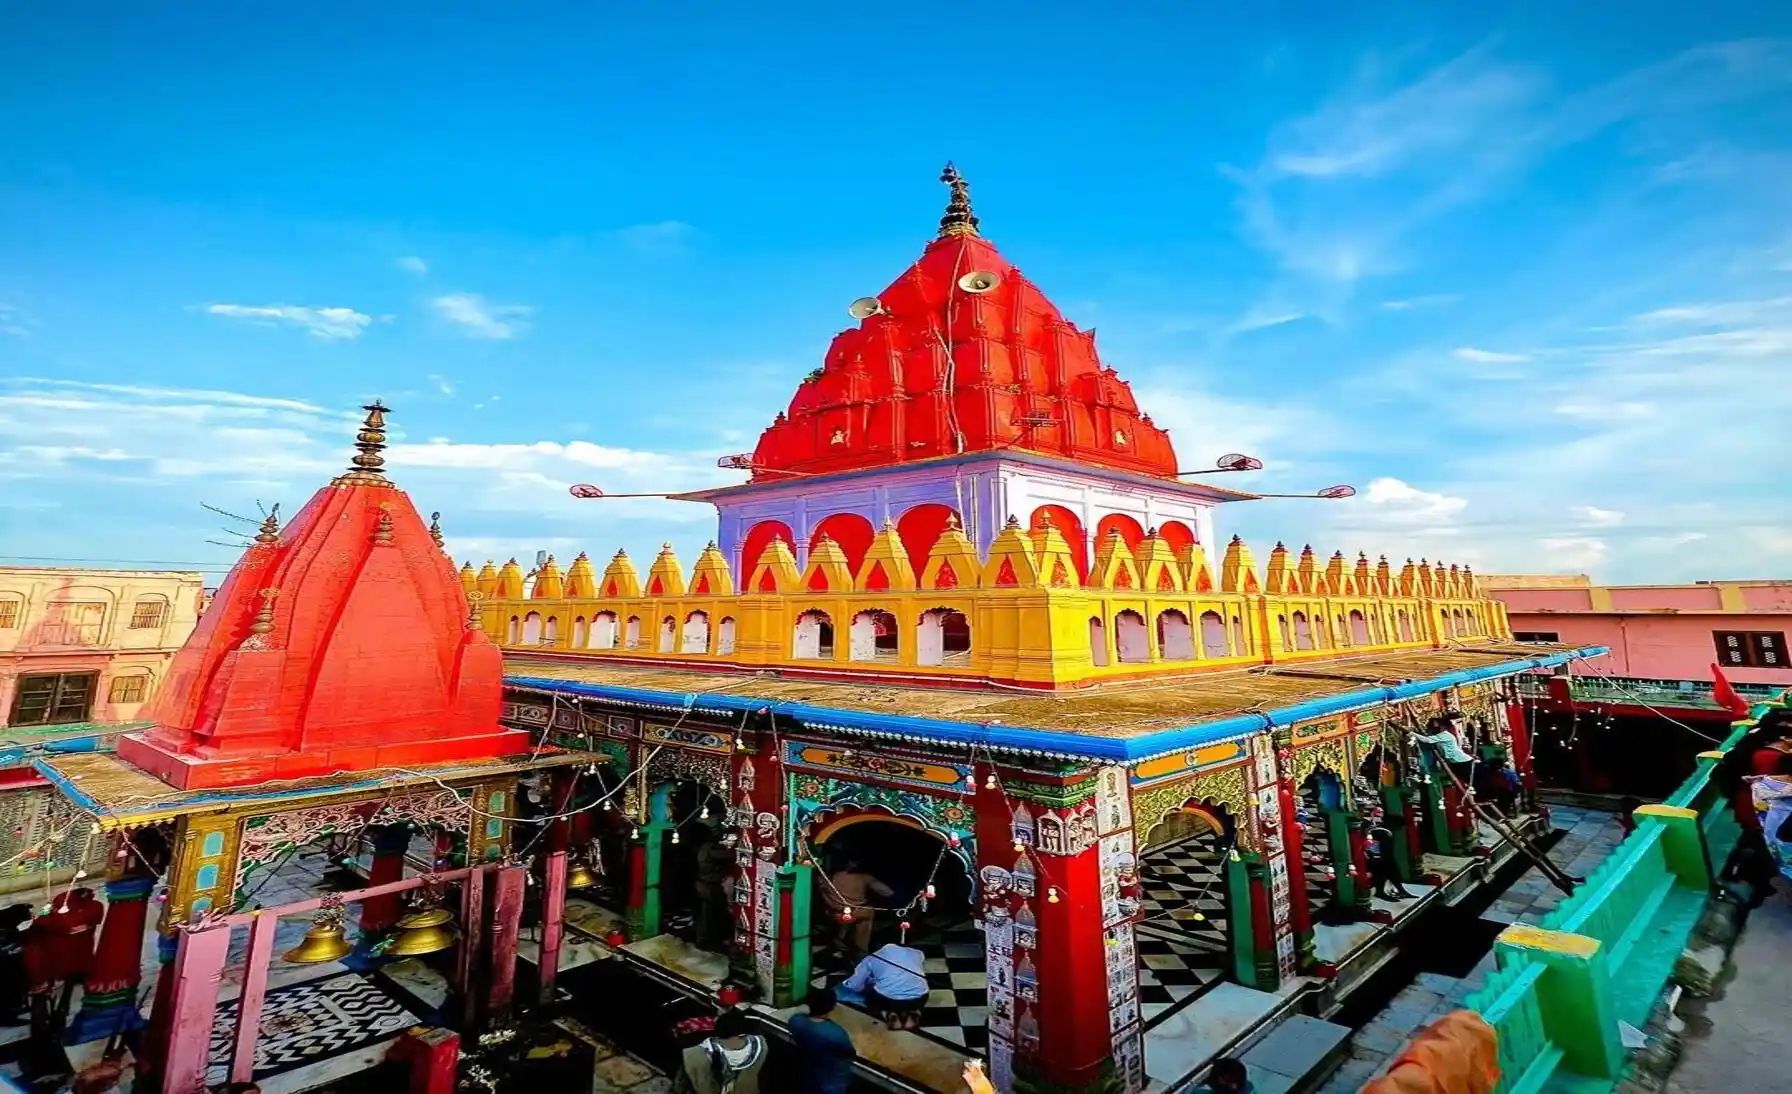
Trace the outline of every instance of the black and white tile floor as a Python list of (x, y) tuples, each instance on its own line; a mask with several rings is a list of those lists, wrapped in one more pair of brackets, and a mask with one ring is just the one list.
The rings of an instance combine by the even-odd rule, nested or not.
[(1160, 931), (1170, 931), (1192, 943), (1224, 952), (1227, 946), (1227, 896), (1223, 872), (1225, 852), (1213, 837), (1205, 836), (1147, 849), (1140, 861), (1140, 879), (1144, 910), (1144, 924)]
[[(254, 1073), (257, 1080), (331, 1058), (394, 1035), (418, 1023), (420, 1019), (364, 975), (349, 972), (270, 990), (265, 998), (255, 1052)], [(216, 1086), (225, 1080), (236, 1024), (237, 1000), (229, 1000), (218, 1005), (211, 1038), (209, 1083)]]

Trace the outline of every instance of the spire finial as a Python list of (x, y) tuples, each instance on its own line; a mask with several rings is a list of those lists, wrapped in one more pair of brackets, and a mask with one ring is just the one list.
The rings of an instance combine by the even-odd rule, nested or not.
[(439, 522), (440, 512), (436, 511), (431, 513), (431, 523), (428, 530), (433, 540), (438, 548), (444, 548), (444, 536)]
[(377, 400), (363, 407), (367, 414), (356, 436), (357, 454), (351, 458), (349, 471), (335, 481), (339, 484), (372, 485), (391, 485), (384, 475), (384, 458), (382, 454), (386, 446), (385, 416), (390, 410)]
[(482, 593), (475, 591), (467, 594), (469, 609), (468, 618), (465, 625), (465, 630), (474, 631), (483, 629), (480, 607), (481, 603), (484, 598)]
[(391, 544), (393, 540), (394, 525), (390, 513), (382, 510), (377, 519), (376, 528), (371, 538), (374, 544)]
[(263, 545), (271, 545), (278, 542), (279, 522), (279, 507), (277, 503), (264, 517), (255, 539), (255, 543)]
[(978, 235), (979, 220), (972, 211), (968, 182), (962, 177), (952, 163), (948, 161), (939, 179), (950, 188), (951, 194), (946, 211), (940, 222), (940, 234), (942, 238), (954, 235)]

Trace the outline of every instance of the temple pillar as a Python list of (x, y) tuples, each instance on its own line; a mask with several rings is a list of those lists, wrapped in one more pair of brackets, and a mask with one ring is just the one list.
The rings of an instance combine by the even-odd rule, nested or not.
[(1416, 812), (1414, 791), (1398, 785), (1381, 785), (1380, 790), (1384, 813), (1384, 822), (1392, 837), (1390, 851), (1397, 876), (1404, 882), (1416, 882), (1421, 872), (1422, 852), (1419, 828), (1415, 821)]
[(1504, 705), (1512, 766), (1519, 773), (1522, 791), (1521, 799), (1525, 812), (1535, 812), (1538, 802), (1538, 785), (1533, 763), (1532, 729), (1524, 704), (1511, 702)]
[(1419, 804), (1423, 815), (1421, 825), (1424, 848), (1441, 855), (1453, 855), (1454, 851), (1445, 798), (1444, 789), (1449, 780), (1446, 773), (1432, 772), (1422, 776), (1419, 791)]
[(211, 1033), (232, 933), (227, 927), (213, 927), (208, 929), (180, 932), (173, 964), (164, 970), (163, 978), (171, 983), (167, 1005), (170, 1012), (159, 1057), (162, 1062), (162, 1089), (173, 1092), (203, 1091), (210, 1060)]
[(149, 897), (157, 878), (133, 858), (122, 876), (105, 884), (106, 910), (91, 969), (85, 981), (81, 1007), (64, 1034), (65, 1044), (80, 1044), (140, 1029), (143, 1024), (136, 998), (141, 978), (142, 951), (148, 917)]
[[(367, 882), (370, 887), (388, 884), (401, 880), (412, 833), (409, 824), (401, 823), (373, 829), (371, 839), (373, 852)], [(401, 905), (399, 894), (388, 894), (370, 898), (360, 903), (360, 928), (363, 938), (389, 929), (399, 917)]]
[(648, 797), (643, 822), (632, 828), (629, 861), (629, 897), (626, 918), (631, 941), (657, 936), (662, 930), (662, 902), (661, 885), (665, 839), (677, 827), (670, 815), (670, 797), (673, 787), (668, 784), (654, 790)]
[(1295, 939), (1297, 968), (1305, 968), (1313, 962), (1315, 950), (1315, 936), (1313, 928), (1313, 914), (1304, 879), (1304, 832), (1298, 820), (1299, 797), (1287, 766), (1292, 757), (1292, 750), (1278, 749), (1277, 753), (1279, 778), (1276, 789), (1282, 839), (1284, 871), (1289, 879), (1289, 919)]

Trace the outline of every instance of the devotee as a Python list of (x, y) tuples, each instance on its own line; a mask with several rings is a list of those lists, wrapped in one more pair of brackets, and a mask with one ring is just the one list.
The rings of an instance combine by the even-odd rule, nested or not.
[(1472, 785), (1474, 762), (1472, 758), (1463, 748), (1454, 723), (1448, 715), (1432, 717), (1427, 724), (1427, 733), (1414, 735), (1414, 739), (1440, 759), (1465, 787)]
[(808, 994), (806, 1002), (808, 1014), (793, 1014), (786, 1023), (794, 1045), (799, 1050), (800, 1094), (846, 1094), (856, 1050), (849, 1034), (830, 1017), (836, 1006), (836, 994), (828, 988), (816, 988)]
[(844, 924), (840, 934), (844, 955), (855, 960), (869, 953), (873, 928), (874, 912), (870, 905), (876, 899), (891, 899), (894, 890), (863, 870), (857, 860), (848, 860), (845, 866), (831, 875), (824, 892), (824, 900), (837, 922), (850, 916), (850, 922)]
[(1769, 884), (1779, 873), (1763, 830), (1762, 816), (1757, 807), (1754, 784), (1754, 776), (1792, 774), (1792, 757), (1782, 745), (1792, 734), (1792, 711), (1774, 709), (1764, 714), (1755, 728), (1728, 750), (1712, 774), (1719, 790), (1729, 798), (1733, 814), (1744, 832), (1738, 848), (1739, 876), (1751, 886), (1753, 902), (1758, 905), (1764, 898)]
[(901, 943), (890, 942), (863, 958), (853, 973), (840, 987), (841, 993), (862, 998), (867, 1009), (879, 1016), (890, 1029), (914, 1029), (920, 1025), (920, 1012), (926, 1003), (930, 991), (924, 971), (925, 955), (919, 950)]
[(712, 950), (725, 943), (731, 933), (729, 883), (734, 867), (734, 847), (738, 837), (731, 832), (706, 841), (698, 851), (695, 869), (698, 906), (695, 927), (695, 943), (699, 949)]
[(1392, 845), (1393, 834), (1389, 828), (1378, 824), (1368, 830), (1365, 848), (1373, 895), (1393, 901), (1412, 899), (1413, 895), (1405, 889), (1395, 870)]
[(759, 1076), (767, 1057), (767, 1044), (764, 1037), (750, 1032), (746, 1017), (741, 1011), (729, 1009), (716, 1018), (712, 1034), (682, 1053), (681, 1089), (689, 1094), (759, 1094)]
[(1220, 1057), (1211, 1063), (1205, 1084), (1194, 1089), (1193, 1094), (1251, 1094), (1254, 1088), (1248, 1077), (1247, 1067), (1241, 1060), (1230, 1057)]
[[(37, 918), (26, 931), (24, 949), (25, 964), (33, 994), (45, 1009), (52, 1011), (58, 1024), (65, 1017), (74, 987), (85, 979), (92, 964), (97, 931), (104, 917), (104, 906), (87, 887), (56, 895), (48, 911)], [(52, 1007), (49, 997), (56, 983), (64, 984), (60, 1000)]]

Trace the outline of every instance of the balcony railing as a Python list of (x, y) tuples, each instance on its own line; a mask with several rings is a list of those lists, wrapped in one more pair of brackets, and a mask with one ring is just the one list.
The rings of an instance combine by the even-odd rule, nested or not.
[[(1536, 673), (1518, 677), (1516, 681), (1520, 698), (1544, 699), (1552, 696), (1552, 680), (1566, 680), (1571, 699), (1577, 704), (1640, 705), (1716, 710), (1723, 709), (1715, 699), (1713, 686), (1710, 682), (1587, 676), (1560, 677)], [(1732, 685), (1742, 698), (1756, 702), (1774, 699), (1785, 689), (1780, 685), (1738, 684)]]

